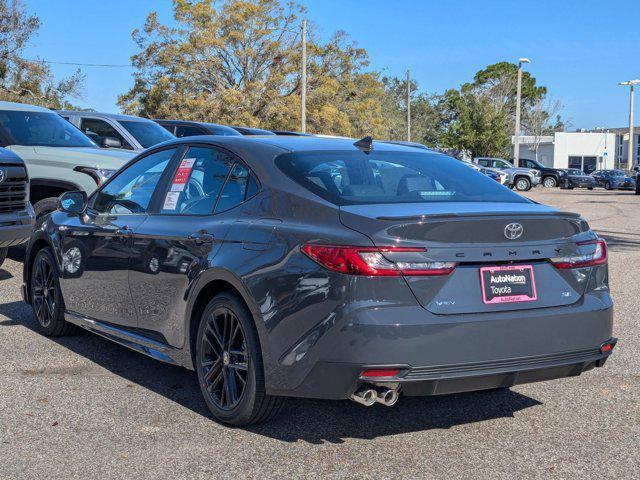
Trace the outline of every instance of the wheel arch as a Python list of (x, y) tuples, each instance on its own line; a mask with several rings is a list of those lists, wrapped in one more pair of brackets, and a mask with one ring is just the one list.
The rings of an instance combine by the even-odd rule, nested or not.
[(83, 190), (82, 188), (74, 183), (60, 180), (44, 179), (36, 178), (30, 180), (30, 200), (33, 205), (44, 198), (57, 197), (67, 191), (74, 191)]
[(241, 280), (233, 273), (225, 269), (213, 269), (203, 273), (191, 290), (185, 313), (185, 340), (184, 345), (187, 350), (185, 357), (192, 365), (184, 365), (193, 368), (194, 364), (195, 344), (200, 316), (211, 299), (216, 295), (223, 292), (231, 292), (235, 294), (241, 299), (252, 315), (258, 336), (263, 357), (265, 368), (268, 363), (268, 351), (266, 343), (264, 323), (260, 321), (262, 315), (258, 306)]

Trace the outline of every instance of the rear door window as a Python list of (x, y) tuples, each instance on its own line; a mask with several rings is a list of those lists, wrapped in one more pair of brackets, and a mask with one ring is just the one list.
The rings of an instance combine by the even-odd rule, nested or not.
[(505, 188), (490, 178), (468, 167), (458, 160), (439, 154), (428, 152), (387, 152), (322, 151), (318, 152), (303, 152), (284, 154), (277, 157), (276, 164), (285, 174), (308, 190), (337, 205), (389, 203), (457, 202), (502, 202), (525, 203), (529, 201)]

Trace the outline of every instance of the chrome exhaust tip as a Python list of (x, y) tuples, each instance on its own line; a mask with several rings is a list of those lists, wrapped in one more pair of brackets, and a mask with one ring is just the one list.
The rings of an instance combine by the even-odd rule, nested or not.
[(372, 406), (377, 400), (378, 396), (378, 392), (373, 389), (362, 389), (357, 391), (351, 396), (351, 400), (355, 401), (355, 402), (365, 406)]
[(392, 389), (382, 389), (377, 393), (376, 402), (377, 402), (389, 407), (395, 405), (399, 399), (399, 395), (398, 390)]

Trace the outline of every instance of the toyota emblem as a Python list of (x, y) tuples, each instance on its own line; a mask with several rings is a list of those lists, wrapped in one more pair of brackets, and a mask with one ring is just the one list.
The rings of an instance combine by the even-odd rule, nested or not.
[(507, 239), (511, 240), (515, 240), (521, 237), (524, 231), (523, 226), (519, 223), (511, 223), (506, 225), (504, 229), (504, 234)]
[(2, 183), (5, 179), (5, 175), (6, 177), (5, 171), (2, 169), (0, 169), (0, 183)]

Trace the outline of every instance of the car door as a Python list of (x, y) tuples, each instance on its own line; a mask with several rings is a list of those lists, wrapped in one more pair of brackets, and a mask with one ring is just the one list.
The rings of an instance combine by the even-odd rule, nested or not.
[(144, 222), (157, 186), (177, 151), (176, 147), (151, 153), (143, 157), (120, 172), (92, 197), (86, 213), (70, 218), (59, 233), (62, 255), (61, 287), (65, 301), (66, 309), (71, 313), (84, 317), (134, 328), (138, 322), (129, 286), (129, 273), (132, 262), (133, 234)]
[(175, 166), (159, 197), (155, 210), (134, 234), (133, 245), (135, 258), (130, 278), (131, 290), (139, 315), (139, 328), (164, 342), (177, 347), (182, 346), (184, 339), (184, 314), (189, 287), (202, 271), (211, 266), (214, 258), (225, 240), (229, 228), (237, 219), (237, 206), (245, 201), (247, 193), (256, 190), (250, 186), (250, 170), (231, 153), (209, 146), (191, 145)]

